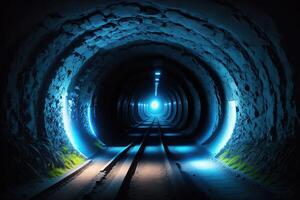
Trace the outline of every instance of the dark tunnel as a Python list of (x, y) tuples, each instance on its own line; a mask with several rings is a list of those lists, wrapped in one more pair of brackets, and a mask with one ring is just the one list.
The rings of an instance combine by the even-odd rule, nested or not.
[(252, 199), (297, 199), (299, 167), (299, 85), (298, 32), (299, 26), (296, 3), (289, 1), (279, 3), (268, 1), (222, 1), (218, 0), (184, 1), (133, 1), (74, 0), (70, 1), (22, 1), (14, 0), (1, 5), (1, 111), (0, 146), (3, 157), (1, 167), (1, 199)]

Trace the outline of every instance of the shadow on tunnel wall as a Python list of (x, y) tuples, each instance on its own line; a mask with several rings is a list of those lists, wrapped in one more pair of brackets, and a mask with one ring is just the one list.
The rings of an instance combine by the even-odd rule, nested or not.
[[(35, 77), (35, 71), (25, 73), (37, 62), (43, 63), (48, 61), (42, 60), (35, 61), (39, 55), (45, 53), (47, 46), (56, 36), (54, 32), (50, 32), (42, 41), (35, 41), (40, 39), (39, 36), (31, 35), (32, 32), (39, 30), (48, 31), (47, 24), (52, 27), (61, 25), (55, 21), (63, 21), (64, 17), (59, 12), (65, 11), (65, 15), (72, 14), (77, 10), (76, 6), (80, 6), (79, 11), (89, 12), (90, 7), (102, 1), (60, 1), (22, 1), (12, 0), (1, 4), (1, 61), (1, 82), (0, 87), (1, 96), (0, 119), (0, 147), (2, 154), (0, 170), (5, 176), (1, 176), (1, 190), (12, 194), (14, 186), (25, 183), (29, 179), (39, 179), (47, 176), (50, 168), (56, 166), (64, 166), (63, 153), (73, 152), (74, 150), (68, 139), (53, 127), (46, 127), (42, 119), (35, 121), (37, 117), (45, 119), (42, 113), (47, 93), (42, 90), (43, 95), (36, 102), (29, 101), (31, 88), (26, 86), (26, 80), (33, 79), (33, 86), (43, 81)], [(279, 3), (272, 1), (250, 1), (242, 3), (242, 8), (253, 7), (271, 17), (278, 30), (279, 43), (272, 48), (267, 46), (265, 48), (274, 63), (280, 65), (282, 70), (277, 70), (280, 81), (285, 71), (284, 63), (278, 63), (276, 51), (284, 51), (292, 70), (292, 76), (286, 80), (286, 85), (278, 87), (280, 91), (287, 90), (291, 95), (287, 97), (278, 93), (275, 104), (291, 105), (291, 109), (286, 109), (279, 106), (276, 114), (283, 116), (279, 119), (274, 117), (278, 124), (273, 126), (268, 130), (255, 129), (256, 133), (249, 131), (256, 122), (258, 127), (266, 121), (255, 121), (261, 114), (265, 114), (263, 106), (254, 106), (246, 110), (251, 117), (245, 118), (237, 123), (239, 127), (226, 146), (218, 155), (228, 158), (233, 158), (237, 155), (243, 161), (252, 164), (260, 174), (265, 174), (264, 178), (257, 174), (257, 179), (268, 182), (273, 186), (288, 189), (292, 199), (296, 196), (295, 192), (299, 188), (297, 176), (300, 168), (299, 159), (300, 154), (299, 145), (299, 119), (291, 112), (296, 110), (300, 114), (300, 91), (299, 32), (299, 16), (296, 4), (292, 1), (286, 1)], [(216, 4), (227, 8), (237, 15), (233, 17), (240, 18), (234, 5), (236, 1), (223, 1), (215, 0)], [(48, 52), (56, 61), (50, 64), (57, 67), (66, 54), (60, 55), (53, 46), (53, 52)], [(7, 83), (14, 78), (18, 81), (13, 86), (16, 96), (10, 96), (12, 92), (7, 90)], [(11, 67), (13, 62), (14, 66), (27, 65), (15, 75)], [(24, 46), (23, 41), (27, 41), (40, 44), (31, 51), (30, 46)], [(252, 89), (252, 85), (246, 87), (242, 86), (244, 80), (240, 80), (239, 85), (244, 92)], [(254, 32), (261, 36), (255, 25), (249, 23)], [(54, 72), (49, 72), (44, 78), (50, 80)], [(47, 82), (40, 88), (47, 89), (51, 84)], [(293, 88), (284, 88), (288, 83), (293, 83)], [(267, 134), (259, 138), (259, 131)], [(268, 102), (264, 102), (266, 107), (271, 106)], [(260, 47), (260, 40), (254, 41)], [(247, 18), (238, 20), (247, 22)], [(244, 48), (251, 48), (245, 43)], [(243, 108), (237, 107), (241, 113)], [(276, 79), (268, 81), (272, 83)], [(73, 51), (71, 46), (68, 50)], [(46, 19), (46, 23), (41, 22)], [(59, 59), (54, 56), (59, 55)]]

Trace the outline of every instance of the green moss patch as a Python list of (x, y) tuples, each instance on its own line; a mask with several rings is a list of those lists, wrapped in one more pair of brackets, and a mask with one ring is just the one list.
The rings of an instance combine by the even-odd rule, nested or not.
[(67, 172), (71, 169), (85, 162), (85, 158), (77, 153), (73, 152), (68, 154), (66, 149), (63, 149), (63, 153), (64, 153), (62, 157), (63, 162), (64, 166), (62, 167), (51, 167), (51, 168), (48, 173), (48, 176), (51, 178), (53, 178), (61, 176)]
[(255, 166), (251, 165), (246, 162), (243, 161), (239, 155), (229, 155), (231, 154), (227, 151), (225, 151), (219, 155), (218, 158), (221, 162), (228, 166), (245, 174), (254, 179), (264, 183), (268, 185), (270, 185), (274, 183), (274, 178), (269, 177), (258, 170), (257, 170)]

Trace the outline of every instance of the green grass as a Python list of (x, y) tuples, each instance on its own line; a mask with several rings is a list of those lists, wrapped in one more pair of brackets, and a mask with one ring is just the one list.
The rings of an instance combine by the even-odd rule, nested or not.
[(275, 181), (271, 179), (271, 178), (264, 174), (258, 171), (255, 166), (249, 164), (243, 161), (239, 155), (230, 156), (229, 152), (228, 151), (224, 151), (223, 153), (218, 156), (219, 160), (226, 165), (245, 174), (254, 179), (262, 182), (269, 185), (273, 183)]
[(63, 157), (62, 157), (64, 165), (63, 167), (51, 167), (50, 171), (48, 172), (48, 176), (51, 178), (53, 178), (61, 176), (67, 172), (71, 169), (81, 164), (85, 161), (85, 158), (82, 156), (78, 154), (73, 152), (71, 153), (67, 153), (67, 148), (63, 147)]
[[(79, 154), (75, 152), (70, 151), (69, 147), (67, 146), (63, 146), (61, 151), (63, 155), (62, 157), (63, 163), (63, 167), (56, 167), (54, 166), (50, 167), (50, 169), (48, 173), (49, 178), (53, 178), (61, 176), (67, 172), (71, 169), (81, 164), (85, 161), (85, 158)], [(104, 144), (97, 140), (94, 144), (96, 148), (102, 149), (104, 148)]]

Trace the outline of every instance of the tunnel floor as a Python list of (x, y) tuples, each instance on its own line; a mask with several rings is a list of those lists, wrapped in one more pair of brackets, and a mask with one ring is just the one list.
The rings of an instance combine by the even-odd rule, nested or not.
[(151, 135), (151, 140), (145, 148), (144, 153), (138, 164), (134, 174), (128, 187), (128, 191), (126, 197), (128, 199), (167, 199), (173, 195), (170, 185), (170, 181), (168, 175), (167, 169), (164, 162), (165, 158), (164, 151), (160, 141), (159, 135)]
[(237, 174), (230, 169), (224, 166), (218, 161), (203, 147), (193, 144), (173, 145), (168, 143), (159, 126), (159, 122), (154, 120), (153, 123), (146, 123), (139, 125), (142, 127), (148, 126), (145, 132), (140, 134), (142, 136), (128, 146), (119, 146), (111, 147), (93, 158), (91, 163), (82, 171), (70, 179), (65, 181), (54, 189), (41, 193), (33, 199), (131, 199), (135, 200), (144, 199), (233, 199), (272, 199), (272, 194), (267, 190), (263, 188), (259, 185), (242, 176)]

